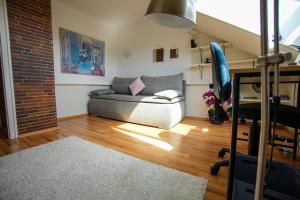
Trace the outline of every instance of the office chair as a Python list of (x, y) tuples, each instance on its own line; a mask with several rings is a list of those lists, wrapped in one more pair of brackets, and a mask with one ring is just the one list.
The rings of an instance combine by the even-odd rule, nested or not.
[[(229, 99), (231, 95), (231, 82), (228, 63), (219, 44), (212, 42), (210, 45), (212, 60), (212, 68), (213, 88), (216, 98), (221, 101), (225, 101)], [(249, 133), (248, 138), (248, 154), (250, 155), (257, 156), (258, 154), (259, 139), (260, 129), (259, 125), (260, 115), (260, 111), (261, 107), (260, 103), (247, 103), (245, 104), (240, 104), (238, 113), (240, 118), (252, 120), (252, 122)], [(296, 129), (300, 129), (300, 109), (295, 107), (280, 104), (277, 109), (277, 115), (276, 122)], [(219, 171), (220, 167), (229, 165), (229, 160), (223, 160), (225, 161), (216, 162), (210, 169), (212, 175), (217, 175)], [(297, 135), (300, 133), (295, 133), (294, 144), (293, 146), (288, 146), (289, 148), (293, 148), (295, 158), (297, 147)], [(223, 148), (218, 152), (219, 157), (223, 157), (225, 154), (231, 151), (227, 148)], [(274, 105), (270, 104), (271, 111), (270, 115), (272, 121), (273, 117)], [(228, 112), (230, 112), (232, 108), (228, 108)]]

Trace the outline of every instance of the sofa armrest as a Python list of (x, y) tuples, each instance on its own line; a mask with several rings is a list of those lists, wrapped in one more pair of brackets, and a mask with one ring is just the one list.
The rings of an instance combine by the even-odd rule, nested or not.
[(97, 90), (91, 91), (89, 94), (89, 96), (98, 95), (111, 94), (115, 94), (115, 91), (111, 89), (99, 89)]

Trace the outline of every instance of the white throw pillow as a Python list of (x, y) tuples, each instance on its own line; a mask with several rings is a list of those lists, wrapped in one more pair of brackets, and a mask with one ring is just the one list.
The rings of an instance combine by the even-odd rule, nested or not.
[(183, 96), (182, 91), (178, 90), (166, 90), (164, 91), (158, 92), (154, 94), (157, 97), (162, 99), (166, 99), (171, 100), (177, 97)]

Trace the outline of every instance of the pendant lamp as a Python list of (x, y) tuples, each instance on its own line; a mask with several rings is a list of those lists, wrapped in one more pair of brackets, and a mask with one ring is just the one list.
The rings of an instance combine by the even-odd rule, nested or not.
[(196, 25), (196, 12), (195, 1), (197, 0), (151, 0), (149, 6), (145, 15), (145, 18), (151, 22), (158, 25), (170, 27), (175, 28), (190, 28)]

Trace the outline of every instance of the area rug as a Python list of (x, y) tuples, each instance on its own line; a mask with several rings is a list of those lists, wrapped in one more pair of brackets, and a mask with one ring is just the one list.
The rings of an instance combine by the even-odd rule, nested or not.
[(70, 137), (35, 147), (0, 158), (0, 199), (11, 200), (80, 200), (169, 200), (199, 200), (204, 199), (205, 192), (207, 185), (207, 180), (145, 161), (127, 155), (89, 142), (76, 137)]

